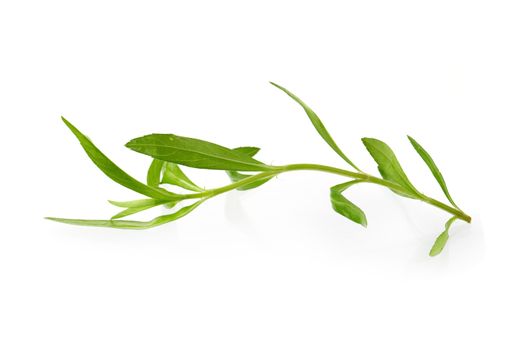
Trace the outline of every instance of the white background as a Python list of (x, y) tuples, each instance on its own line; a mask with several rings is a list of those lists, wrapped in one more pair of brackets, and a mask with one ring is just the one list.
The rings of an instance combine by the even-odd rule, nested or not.
[[(4, 1), (0, 1), (0, 91), (1, 145), (0, 349), (455, 349), (474, 348), (523, 349), (525, 245), (523, 222), (523, 119), (525, 111), (525, 11), (522, 1), (264, 1), (165, 1)], [(286, 174), (254, 191), (228, 194), (211, 200), (182, 220), (150, 231), (135, 232), (67, 226), (43, 220), (44, 216), (106, 219), (116, 212), (105, 200), (135, 199), (136, 195), (110, 181), (91, 163), (59, 117), (64, 114), (119, 165), (142, 180), (149, 160), (122, 147), (129, 139), (152, 132), (174, 133), (209, 140), (229, 147), (260, 146), (260, 159), (273, 164), (316, 162), (342, 167), (346, 165), (319, 137), (298, 105), (268, 83), (269, 79), (284, 85), (305, 100), (319, 115), (343, 150), (369, 173), (376, 167), (359, 140), (365, 136), (379, 138), (391, 144), (412, 180), (427, 193), (442, 198), (439, 188), (404, 136), (409, 133), (428, 149), (441, 169), (457, 202), (474, 218), (472, 225), (456, 224), (443, 254), (433, 259), (426, 255), (448, 216), (437, 209), (393, 195), (387, 190), (368, 185), (351, 189), (347, 195), (367, 213), (369, 226), (366, 230), (331, 211), (327, 188), (344, 180), (328, 174), (301, 172)], [(223, 172), (188, 170), (198, 183), (212, 188), (229, 182)]]

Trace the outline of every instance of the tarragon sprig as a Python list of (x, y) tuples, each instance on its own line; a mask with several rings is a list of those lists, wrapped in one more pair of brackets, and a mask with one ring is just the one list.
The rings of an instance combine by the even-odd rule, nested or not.
[[(276, 176), (286, 172), (302, 170), (320, 171), (335, 174), (352, 179), (330, 188), (330, 199), (334, 211), (356, 223), (367, 227), (366, 213), (342, 194), (352, 186), (364, 183), (371, 183), (385, 187), (397, 194), (408, 198), (422, 201), (448, 212), (451, 216), (445, 226), (445, 231), (439, 235), (430, 251), (429, 255), (434, 256), (442, 251), (449, 237), (449, 229), (454, 221), (461, 220), (470, 223), (472, 218), (461, 210), (452, 199), (441, 172), (427, 151), (413, 138), (408, 136), (410, 143), (425, 162), (441, 188), (449, 204), (434, 199), (422, 193), (412, 184), (392, 150), (386, 143), (374, 138), (363, 138), (362, 142), (378, 166), (379, 177), (361, 171), (342, 151), (333, 139), (316, 113), (294, 94), (279, 85), (271, 84), (286, 93), (302, 107), (319, 134), (325, 141), (352, 169), (348, 170), (319, 164), (268, 165), (254, 158), (260, 149), (256, 147), (229, 148), (202, 140), (169, 134), (152, 134), (133, 139), (127, 143), (126, 147), (154, 158), (148, 170), (146, 183), (137, 180), (116, 165), (95, 146), (90, 139), (64, 118), (63, 121), (76, 137), (89, 157), (102, 172), (119, 184), (147, 197), (126, 202), (108, 201), (121, 210), (108, 220), (91, 220), (48, 217), (47, 219), (69, 224), (127, 229), (147, 229), (176, 220), (188, 214), (208, 199), (232, 190), (247, 190), (259, 187)], [(184, 173), (180, 166), (225, 171), (232, 182), (222, 187), (207, 189), (196, 184)], [(163, 215), (148, 221), (121, 220), (126, 217), (162, 205), (168, 208), (172, 208), (184, 202), (191, 202), (176, 209), (170, 214)], [(163, 187), (165, 185), (173, 185), (185, 190), (181, 193), (175, 193)]]

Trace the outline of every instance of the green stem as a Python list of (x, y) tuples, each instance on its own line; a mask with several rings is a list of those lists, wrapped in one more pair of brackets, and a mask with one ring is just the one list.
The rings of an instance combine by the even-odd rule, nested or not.
[[(392, 190), (406, 194), (413, 199), (413, 194), (408, 194), (403, 187), (393, 182), (376, 177), (372, 175), (360, 172), (355, 172), (329, 166), (314, 164), (292, 164), (283, 166), (274, 166), (271, 170), (262, 172), (225, 186), (196, 193), (182, 195), (186, 199), (195, 198), (212, 197), (235, 189), (262, 179), (270, 178), (285, 172), (302, 170), (319, 171), (339, 175), (350, 178), (356, 179), (386, 187)], [(424, 195), (415, 198), (441, 209), (449, 213), (466, 222), (471, 223), (471, 217), (460, 210), (437, 200)]]

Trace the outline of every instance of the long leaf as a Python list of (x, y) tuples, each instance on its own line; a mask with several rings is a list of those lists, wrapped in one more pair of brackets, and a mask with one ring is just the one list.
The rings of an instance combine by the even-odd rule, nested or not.
[(152, 134), (134, 139), (127, 143), (126, 147), (138, 152), (148, 155), (154, 158), (174, 163), (196, 168), (227, 170), (237, 170), (258, 171), (271, 169), (272, 168), (248, 156), (236, 152), (231, 149), (206, 141), (169, 134)]
[(414, 139), (410, 136), (407, 136), (410, 142), (416, 151), (424, 161), (432, 173), (434, 177), (440, 186), (445, 195), (451, 204), (455, 207), (459, 209), (460, 208), (456, 205), (451, 196), (446, 185), (444, 178), (439, 169), (428, 152)]
[(108, 202), (118, 207), (125, 208), (135, 208), (147, 206), (151, 205), (155, 205), (164, 204), (169, 202), (171, 201), (165, 200), (161, 200), (157, 199), (147, 198), (148, 199), (143, 199), (128, 201), (117, 201), (109, 200)]
[(363, 138), (362, 141), (370, 154), (378, 165), (378, 169), (382, 177), (386, 180), (396, 183), (405, 189), (406, 193), (398, 191), (394, 191), (401, 195), (407, 196), (411, 198), (419, 198), (421, 195), (409, 180), (391, 148), (385, 143), (379, 140), (371, 138)]
[(192, 182), (187, 176), (180, 168), (178, 165), (170, 162), (166, 162), (164, 171), (161, 183), (164, 184), (169, 184), (174, 185), (193, 191), (200, 192), (204, 190), (204, 189)]
[(449, 230), (452, 223), (458, 218), (454, 216), (446, 222), (445, 226), (445, 230), (437, 237), (429, 253), (430, 256), (435, 256), (441, 253), (447, 242), (449, 237)]
[(294, 94), (285, 88), (275, 83), (271, 82), (271, 84), (284, 92), (301, 106), (305, 111), (311, 122), (319, 134), (332, 149), (342, 158), (355, 169), (358, 170), (360, 169), (346, 156), (335, 142), (320, 119), (315, 112), (298, 97)]
[(179, 219), (188, 214), (202, 203), (204, 199), (201, 200), (190, 205), (182, 208), (177, 211), (177, 212), (170, 214), (157, 217), (149, 221), (112, 220), (95, 220), (71, 219), (48, 217), (46, 219), (58, 222), (75, 225), (85, 226), (104, 227), (124, 229), (135, 229), (139, 230), (143, 229), (147, 229), (167, 223)]
[(63, 117), (62, 118), (63, 121), (76, 137), (89, 157), (101, 171), (114, 181), (125, 187), (149, 197), (161, 199), (173, 199), (177, 196), (162, 189), (152, 187), (142, 183), (129, 175), (121, 169), (106, 156), (83, 134), (72, 124)]
[(362, 182), (361, 180), (355, 180), (344, 183), (331, 187), (330, 192), (330, 196), (332, 207), (336, 212), (349, 219), (365, 227), (367, 226), (367, 221), (365, 213), (357, 206), (344, 197), (342, 193), (344, 191), (349, 187), (357, 183)]
[(150, 186), (154, 187), (158, 187), (160, 183), (161, 174), (164, 166), (164, 161), (156, 159), (153, 159), (151, 164), (148, 170), (147, 177), (147, 184)]
[(114, 215), (111, 219), (112, 220), (113, 220), (125, 217), (144, 211), (152, 208), (157, 206), (158, 204), (156, 205), (150, 205), (139, 207), (131, 207), (123, 210)]

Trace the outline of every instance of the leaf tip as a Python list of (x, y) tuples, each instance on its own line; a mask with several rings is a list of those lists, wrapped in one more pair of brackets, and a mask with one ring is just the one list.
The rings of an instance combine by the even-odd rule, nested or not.
[(64, 219), (59, 218), (55, 217), (44, 217), (45, 220), (48, 220), (58, 222), (63, 222)]
[(408, 138), (410, 142), (414, 147), (418, 145), (417, 141), (412, 137), (409, 135), (407, 135), (407, 139)]
[(61, 119), (64, 124), (70, 128), (71, 128), (72, 124), (63, 116), (61, 116)]
[(65, 118), (62, 115), (61, 118), (64, 123), (74, 135), (78, 138), (81, 136), (83, 136), (79, 130), (70, 122)]
[(279, 89), (287, 93), (288, 93), (286, 89), (278, 84), (274, 82), (270, 81), (269, 82), (270, 84)]
[(133, 139), (129, 141), (124, 145), (124, 146), (128, 148), (133, 150), (135, 148), (133, 148), (135, 145), (135, 140), (137, 139)]
[(364, 138), (361, 138), (361, 140), (364, 145), (368, 150), (371, 145), (371, 143), (375, 140), (372, 138), (366, 137), (362, 137)]
[(434, 257), (438, 255), (442, 252), (442, 248), (441, 250), (435, 249), (431, 249), (429, 252), (429, 256), (432, 257)]

